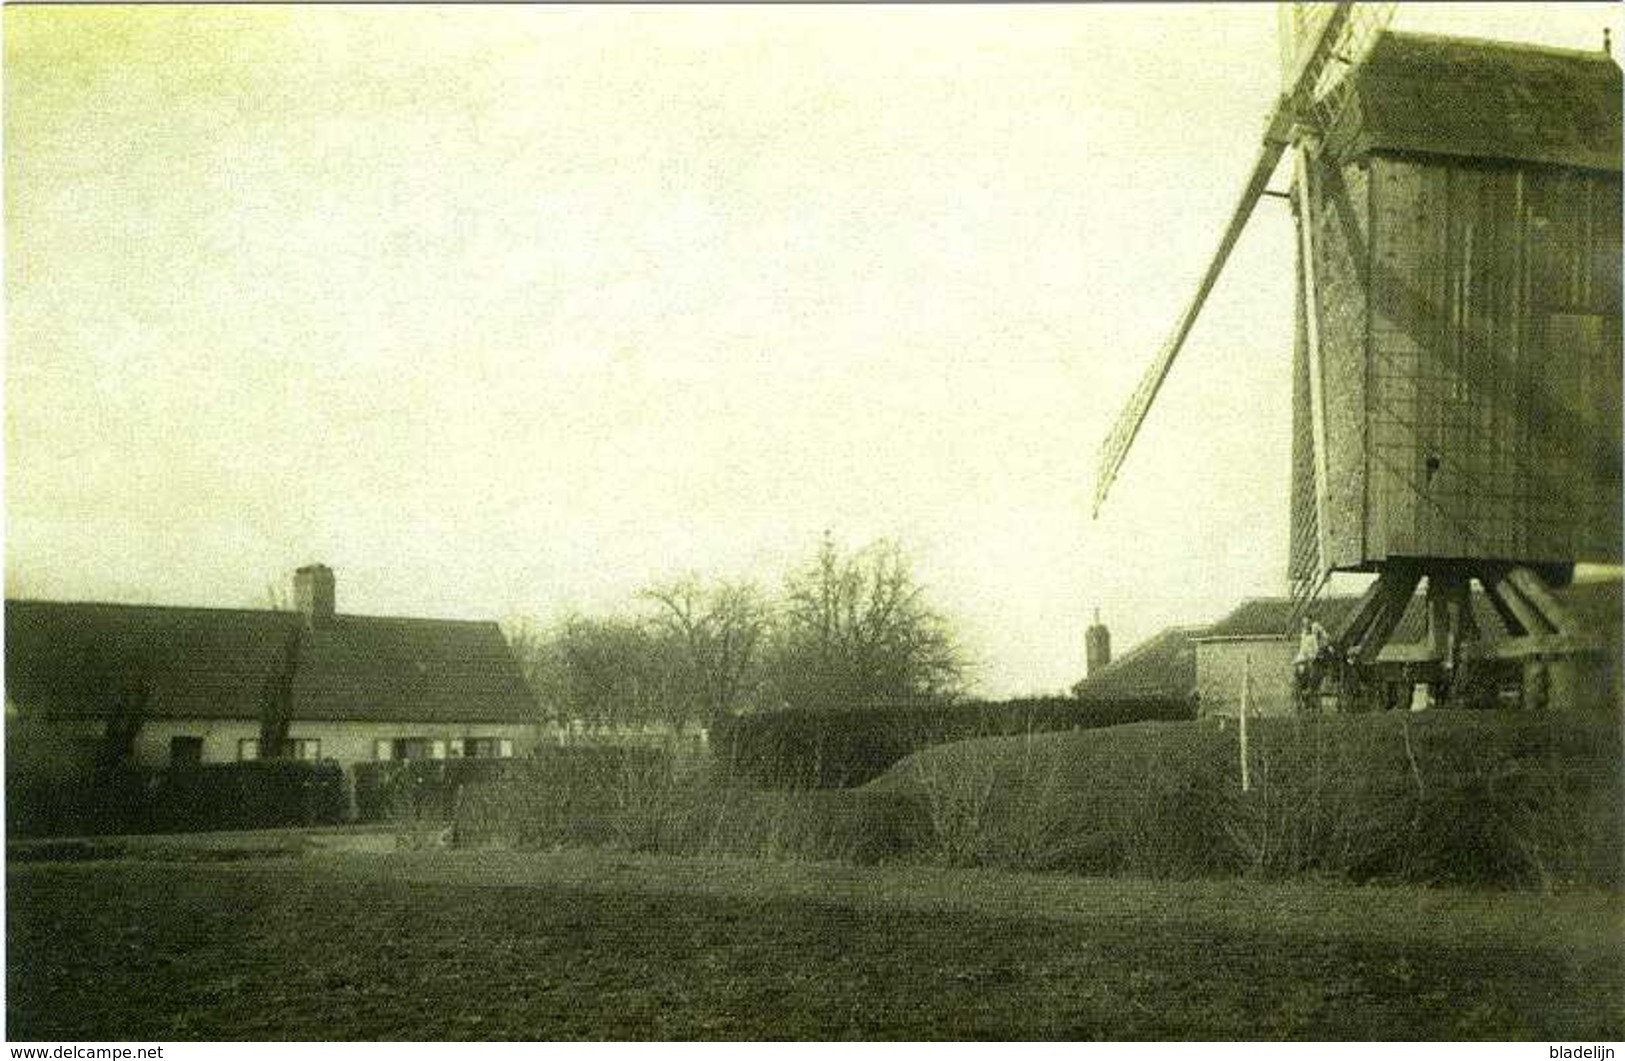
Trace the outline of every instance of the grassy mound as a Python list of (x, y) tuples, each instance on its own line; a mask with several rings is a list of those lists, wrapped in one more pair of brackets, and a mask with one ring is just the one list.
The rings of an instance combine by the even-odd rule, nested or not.
[(1213, 721), (1129, 725), (1102, 730), (971, 741), (926, 750), (901, 762), (867, 789), (910, 796), (925, 808), (939, 857), (956, 864), (1161, 877), (1323, 875), (1352, 880), (1531, 887), (1620, 886), (1622, 878), (1622, 740), (1618, 721), (1547, 714), (1435, 712), (1261, 720), (1249, 726), (1251, 791), (1241, 792), (1238, 731)]

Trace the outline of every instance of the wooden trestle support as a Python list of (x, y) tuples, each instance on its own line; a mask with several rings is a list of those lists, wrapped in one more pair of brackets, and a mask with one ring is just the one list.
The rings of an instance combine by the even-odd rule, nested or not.
[[(1474, 682), (1492, 701), (1508, 674), (1517, 679), (1520, 706), (1534, 709), (1584, 699), (1583, 685), (1593, 667), (1606, 662), (1606, 645), (1585, 630), (1549, 587), (1568, 582), (1573, 569), (1564, 565), (1546, 568), (1477, 561), (1397, 561), (1386, 564), (1323, 654), (1307, 702), (1350, 710), (1409, 708), (1412, 692), (1422, 686), (1433, 703), (1467, 699)], [(1426, 584), (1426, 632), (1419, 642), (1398, 645), (1391, 641), (1423, 580)], [(1471, 583), (1477, 582), (1511, 636), (1484, 638), (1472, 613)]]

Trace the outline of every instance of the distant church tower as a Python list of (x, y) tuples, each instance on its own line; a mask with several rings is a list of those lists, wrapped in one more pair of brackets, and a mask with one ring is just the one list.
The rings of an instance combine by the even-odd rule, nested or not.
[(1086, 676), (1093, 676), (1111, 662), (1110, 634), (1106, 626), (1101, 623), (1098, 607), (1094, 611), (1094, 623), (1087, 628), (1085, 639), (1086, 659)]

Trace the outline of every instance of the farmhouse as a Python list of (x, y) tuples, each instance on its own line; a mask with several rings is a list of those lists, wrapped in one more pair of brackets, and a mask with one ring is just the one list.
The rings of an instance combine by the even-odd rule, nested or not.
[(8, 725), (27, 741), (50, 745), (71, 760), (103, 755), (110, 741), (122, 740), (131, 761), (156, 766), (258, 759), (267, 738), (279, 744), (283, 756), (350, 763), (380, 759), (499, 757), (528, 754), (539, 738), (539, 710), (496, 623), (346, 615), (337, 613), (334, 573), (315, 564), (296, 572), (294, 612), (7, 600), (5, 612), (5, 688)]

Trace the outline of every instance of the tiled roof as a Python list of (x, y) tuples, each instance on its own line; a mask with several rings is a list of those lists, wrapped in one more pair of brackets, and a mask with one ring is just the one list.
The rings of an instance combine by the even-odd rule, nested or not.
[(1167, 698), (1178, 699), (1194, 696), (1196, 688), (1195, 640), (1205, 632), (1205, 628), (1192, 626), (1175, 626), (1164, 630), (1136, 646), (1073, 687), (1074, 696), (1088, 700)]
[[(1293, 600), (1282, 598), (1251, 598), (1245, 600), (1229, 613), (1206, 629), (1202, 638), (1254, 638), (1283, 637), (1295, 632), (1291, 627), (1291, 618), (1294, 607)], [(1358, 601), (1357, 597), (1329, 597), (1315, 601), (1308, 615), (1333, 632), (1344, 623)]]
[(1433, 154), (1486, 159), (1502, 159), (1612, 171), (1621, 170), (1621, 70), (1605, 53), (1563, 50), (1472, 39), (1390, 32), (1382, 34), (1351, 80), (1351, 99), (1326, 138), (1332, 156), (1346, 160), (1374, 151)]
[[(5, 672), (7, 701), (46, 717), (105, 717), (120, 690), (144, 681), (150, 692), (149, 717), (258, 719), (267, 684), (282, 663), (299, 616), (281, 612), (7, 600), (5, 611)], [(293, 689), (293, 719), (313, 721), (535, 722), (540, 714), (496, 623), (338, 615), (331, 624), (302, 635)]]

